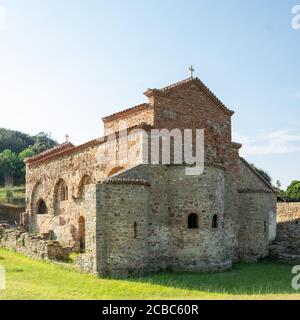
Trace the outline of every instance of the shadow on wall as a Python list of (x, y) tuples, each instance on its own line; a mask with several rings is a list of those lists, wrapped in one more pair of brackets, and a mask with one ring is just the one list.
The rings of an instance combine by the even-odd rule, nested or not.
[[(296, 218), (289, 221), (279, 222), (277, 224), (277, 232), (276, 241), (281, 241), (298, 242), (299, 244), (300, 238), (300, 217)], [(300, 252), (300, 246), (299, 248), (299, 254)]]

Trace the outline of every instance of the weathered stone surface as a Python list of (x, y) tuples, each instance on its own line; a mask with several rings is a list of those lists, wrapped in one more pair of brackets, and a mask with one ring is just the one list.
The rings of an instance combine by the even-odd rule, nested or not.
[(300, 263), (300, 203), (277, 203), (277, 234), (276, 239), (270, 247), (270, 255), (284, 262), (293, 264)]
[[(188, 79), (177, 84), (159, 90), (155, 89), (146, 91), (149, 102), (105, 118), (104, 123), (106, 136), (77, 147), (67, 143), (36, 158), (28, 159), (26, 176), (27, 214), (22, 217), (28, 222), (29, 231), (39, 234), (50, 233), (54, 239), (78, 252), (83, 252), (76, 258), (75, 265), (79, 270), (102, 275), (125, 275), (165, 269), (196, 271), (219, 271), (230, 267), (232, 262), (239, 259), (255, 259), (268, 255), (269, 231), (270, 219), (274, 220), (276, 198), (271, 187), (239, 155), (240, 144), (231, 141), (231, 112), (197, 79)], [(205, 129), (205, 171), (200, 175), (186, 175), (186, 165), (145, 164), (144, 151), (149, 151), (150, 145), (145, 147), (142, 129), (149, 131), (151, 127), (159, 129)], [(109, 160), (99, 163), (95, 156), (107, 152), (106, 147), (113, 148), (116, 156), (116, 164)], [(132, 135), (130, 142), (122, 140), (119, 124), (124, 122)], [(112, 132), (116, 133), (116, 143), (111, 145), (109, 139)], [(191, 213), (194, 221), (189, 223)]]
[(70, 248), (61, 246), (57, 241), (47, 240), (46, 241), (45, 236), (39, 236), (33, 235), (18, 229), (7, 229), (7, 230), (0, 228), (0, 245), (5, 248), (18, 252), (22, 253), (30, 257), (41, 259), (45, 259), (63, 261), (67, 261), (69, 258)]

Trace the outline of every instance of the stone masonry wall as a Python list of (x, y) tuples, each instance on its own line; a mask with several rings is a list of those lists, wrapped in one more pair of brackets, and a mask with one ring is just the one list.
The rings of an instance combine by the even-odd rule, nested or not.
[(96, 263), (97, 257), (96, 227), (97, 221), (97, 202), (98, 204), (97, 195), (97, 189), (96, 185), (87, 185), (85, 192), (84, 212), (85, 230), (85, 236), (84, 234), (85, 242), (85, 247), (84, 252), (76, 257), (75, 262), (75, 266), (78, 270), (89, 273), (96, 274), (97, 272), (97, 267)]
[(106, 183), (97, 186), (99, 198), (97, 202), (97, 257), (98, 273), (105, 275), (128, 275), (134, 273), (142, 273), (147, 270), (148, 264), (148, 221), (149, 187), (145, 185), (135, 184)]
[[(79, 251), (79, 233), (78, 222), (80, 217), (85, 215), (87, 211), (86, 206), (89, 201), (85, 194), (85, 187), (94, 184), (98, 181), (102, 181), (109, 176), (112, 171), (124, 170), (136, 165), (142, 161), (141, 153), (141, 136), (136, 132), (131, 142), (131, 147), (136, 149), (132, 155), (130, 161), (126, 162), (128, 149), (118, 139), (116, 144), (117, 154), (117, 163), (112, 163), (110, 160), (105, 163), (98, 162), (96, 156), (99, 149), (99, 143), (93, 144), (74, 153), (60, 156), (51, 161), (47, 161), (32, 165), (27, 166), (26, 183), (27, 212), (30, 220), (30, 232), (37, 233), (45, 233), (51, 230), (55, 233), (57, 240), (64, 244), (73, 247), (74, 251)], [(46, 203), (47, 209), (47, 214), (38, 214), (38, 204), (42, 199)], [(64, 183), (68, 189), (68, 199), (65, 200), (61, 199), (60, 187)], [(109, 147), (109, 143), (106, 142), (100, 145)]]
[(276, 200), (276, 197), (271, 193), (240, 193), (240, 221), (239, 244), (239, 254), (242, 259), (253, 259), (266, 257), (269, 253), (269, 236), (268, 232), (269, 224), (269, 214), (275, 210), (273, 204)]
[(276, 210), (276, 196), (267, 184), (261, 180), (245, 162), (244, 160), (240, 160), (240, 166), (239, 195), (240, 202), (239, 209), (240, 214), (239, 221), (240, 225), (239, 236), (239, 256), (245, 259), (252, 259), (264, 257), (269, 254), (269, 233), (270, 219), (274, 219)]
[[(169, 253), (169, 266), (175, 270), (204, 271), (212, 270), (219, 271), (231, 267), (231, 257), (228, 257), (226, 247), (224, 244), (225, 235), (224, 224), (224, 201), (225, 181), (223, 169), (214, 167), (205, 167), (203, 174), (196, 176), (190, 176), (185, 174), (185, 168), (181, 166), (172, 166), (169, 170), (169, 188), (168, 221), (171, 238)], [(192, 213), (196, 213), (198, 217), (198, 228), (192, 229), (188, 229), (188, 216)], [(217, 225), (213, 227), (213, 220), (214, 216), (216, 217)]]
[(0, 246), (14, 251), (22, 253), (30, 257), (38, 259), (45, 259), (61, 261), (67, 261), (69, 257), (70, 248), (62, 246), (56, 241), (48, 240), (49, 235), (38, 236), (30, 234), (21, 230), (17, 229), (6, 229), (0, 228)]
[(277, 234), (276, 241), (289, 240), (300, 240), (300, 203), (277, 203)]
[(270, 252), (271, 256), (280, 260), (287, 263), (296, 264), (300, 264), (300, 203), (277, 203), (277, 233), (276, 238), (271, 247)]
[[(99, 195), (97, 221), (97, 245), (99, 274), (123, 274), (135, 272), (155, 271), (165, 269), (199, 271), (213, 270), (218, 271), (231, 267), (231, 257), (227, 255), (227, 251), (224, 241), (225, 232), (223, 223), (224, 211), (224, 174), (222, 169), (207, 167), (202, 176), (185, 176), (185, 166), (168, 166), (154, 165), (152, 166), (141, 166), (119, 175), (114, 183), (99, 185)], [(119, 179), (130, 179), (128, 178), (145, 179), (149, 182), (149, 186), (144, 186), (118, 183)], [(199, 229), (188, 229), (188, 216), (191, 212), (199, 215)], [(213, 215), (217, 215), (217, 229), (212, 227)], [(136, 221), (137, 239), (134, 238), (135, 224)]]

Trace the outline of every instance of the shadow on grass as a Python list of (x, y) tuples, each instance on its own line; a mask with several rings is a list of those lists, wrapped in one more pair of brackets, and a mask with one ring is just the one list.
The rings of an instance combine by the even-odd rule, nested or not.
[(293, 294), (300, 293), (292, 288), (291, 283), (292, 279), (295, 275), (291, 273), (291, 266), (268, 260), (264, 260), (254, 263), (249, 263), (241, 262), (234, 264), (232, 269), (219, 273), (199, 273), (177, 272), (164, 272), (153, 274), (148, 274), (141, 277), (134, 277), (127, 280), (130, 281), (159, 285), (202, 292), (238, 295), (282, 294)]

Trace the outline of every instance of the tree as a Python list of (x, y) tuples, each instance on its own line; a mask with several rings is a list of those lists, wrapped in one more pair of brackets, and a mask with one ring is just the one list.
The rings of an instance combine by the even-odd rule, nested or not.
[(300, 181), (296, 180), (295, 180), (291, 182), (291, 183), (288, 187), (286, 193), (286, 195), (289, 201), (300, 201)]
[(33, 152), (36, 154), (43, 152), (57, 145), (57, 142), (52, 139), (50, 133), (40, 132), (38, 135), (34, 136), (35, 142), (32, 147)]
[(27, 134), (22, 133), (18, 131), (15, 131), (3, 128), (0, 128), (0, 152), (2, 152), (7, 149), (11, 150), (13, 152), (18, 153), (20, 152), (31, 145), (35, 144), (35, 138)]
[(281, 189), (282, 184), (281, 183), (279, 180), (276, 180), (276, 188)]
[(19, 164), (19, 160), (17, 154), (8, 149), (5, 149), (0, 155), (0, 173), (4, 179), (4, 183), (6, 186), (9, 185), (13, 185), (14, 180), (14, 176), (17, 171)]
[(274, 188), (276, 192), (278, 201), (286, 201), (286, 193), (285, 191), (281, 189), (282, 184), (281, 183), (278, 179), (276, 182), (276, 186)]
[(25, 183), (26, 168), (25, 165), (24, 160), (35, 155), (35, 153), (31, 147), (28, 148), (20, 152), (18, 156), (18, 160), (19, 160), (18, 164), (17, 177), (18, 183), (22, 184)]
[(25, 149), (19, 153), (18, 157), (20, 161), (20, 162), (24, 162), (25, 159), (31, 157), (35, 155), (35, 153), (33, 149), (31, 148), (33, 147), (28, 147), (30, 148)]
[(0, 152), (1, 156), (0, 167), (0, 185), (16, 183), (25, 183), (25, 170), (24, 159), (42, 152), (57, 145), (57, 142), (51, 138), (51, 134), (43, 132), (33, 136), (16, 131), (0, 128)]

